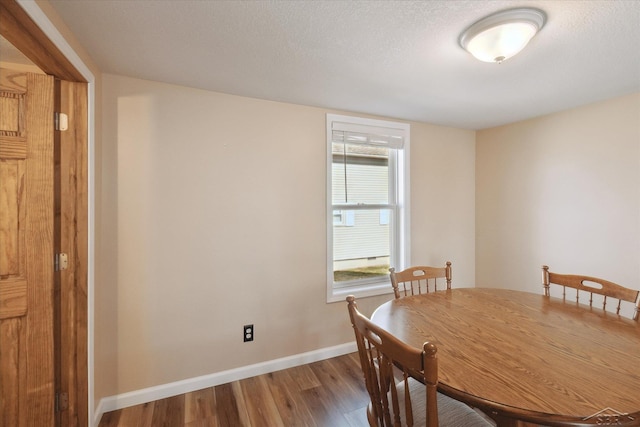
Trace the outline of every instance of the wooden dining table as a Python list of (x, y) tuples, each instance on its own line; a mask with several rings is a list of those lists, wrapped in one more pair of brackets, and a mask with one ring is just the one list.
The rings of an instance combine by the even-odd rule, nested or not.
[(439, 391), (482, 410), (496, 420), (499, 426), (517, 426), (521, 421), (550, 426), (623, 425), (640, 427), (640, 322), (598, 309), (543, 295), (515, 290), (480, 288), (458, 288), (395, 299), (378, 307), (372, 315), (372, 321), (408, 344), (421, 348), (426, 340), (435, 343), (438, 349)]

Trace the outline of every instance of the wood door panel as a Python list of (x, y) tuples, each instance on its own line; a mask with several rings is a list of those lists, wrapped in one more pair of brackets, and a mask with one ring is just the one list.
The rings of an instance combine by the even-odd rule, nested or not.
[(1, 69), (0, 75), (0, 138), (0, 320), (25, 315), (27, 311), (27, 282), (24, 269), (25, 265), (25, 237), (24, 228), (26, 215), (24, 201), (25, 160), (27, 156), (27, 144), (25, 128), (25, 119), (26, 73), (14, 73)]
[(0, 346), (0, 395), (4, 397), (0, 402), (0, 426), (24, 425), (24, 421), (22, 424), (13, 424), (18, 418), (20, 411), (20, 401), (25, 400), (23, 381), (21, 374), (24, 376), (25, 372), (24, 367), (24, 359), (19, 356), (25, 352), (25, 346), (23, 328), (23, 318), (14, 318), (0, 321), (0, 342), (13, 342), (17, 344), (10, 346)]
[(0, 159), (8, 160), (11, 159), (25, 159), (27, 155), (27, 146), (25, 138), (20, 137), (0, 136)]
[(50, 76), (0, 70), (0, 127), (0, 249), (0, 414), (0, 426), (51, 426), (54, 421), (53, 295), (53, 230), (54, 226), (53, 205), (54, 195), (53, 166), (53, 127), (54, 81)]
[(24, 220), (24, 209), (19, 208), (23, 199), (21, 183), (24, 177), (24, 173), (21, 167), (21, 162), (13, 161), (0, 160), (0, 199), (0, 247), (0, 278), (20, 277), (22, 272), (23, 260), (21, 263), (21, 248), (23, 248), (23, 234), (20, 225)]
[(0, 109), (4, 112), (0, 117), (0, 126), (1, 134), (5, 136), (24, 136), (24, 93), (14, 93), (7, 91), (2, 91), (0, 94)]
[(27, 295), (26, 297), (27, 284), (26, 280), (17, 280), (15, 281), (8, 280), (0, 282), (0, 320), (15, 317), (25, 316), (27, 310)]
[(52, 77), (33, 74), (27, 74), (28, 98), (26, 120), (29, 147), (26, 174), (25, 194), (26, 198), (25, 209), (26, 215), (25, 236), (28, 243), (25, 247), (27, 263), (26, 267), (28, 308), (27, 321), (27, 374), (26, 382), (28, 407), (27, 416), (27, 425), (52, 425), (54, 420), (54, 403), (55, 399), (53, 357), (53, 282), (54, 268), (53, 261), (54, 195), (53, 190), (54, 182), (53, 159), (54, 143), (53, 139), (54, 119), (54, 81)]
[(5, 69), (0, 69), (0, 110), (2, 113), (0, 116), (0, 136), (17, 138), (26, 143), (25, 117), (26, 113), (25, 103), (26, 91), (26, 73), (12, 71)]

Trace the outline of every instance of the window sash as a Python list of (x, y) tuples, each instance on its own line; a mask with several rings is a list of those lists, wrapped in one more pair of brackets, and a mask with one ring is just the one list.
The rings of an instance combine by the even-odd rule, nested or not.
[[(347, 271), (367, 266), (367, 259), (374, 257), (378, 259), (388, 257), (390, 265), (395, 265), (396, 259), (396, 253), (395, 249), (397, 236), (395, 224), (398, 211), (390, 207), (374, 208), (360, 206), (355, 212), (362, 212), (366, 219), (361, 216), (360, 221), (364, 219), (367, 223), (359, 222), (361, 228), (359, 233), (367, 233), (366, 244), (347, 247), (336, 245), (337, 241), (344, 241), (344, 228), (334, 225), (334, 245), (332, 245), (333, 257), (329, 262), (333, 265), (329, 274), (333, 280), (332, 286), (336, 289), (342, 289), (355, 288), (383, 281), (387, 282), (388, 274), (386, 270), (381, 274), (368, 278), (361, 278), (349, 280), (335, 280), (336, 270)], [(380, 215), (384, 210), (388, 213), (389, 224), (381, 225), (379, 221)], [(336, 264), (351, 263), (350, 268), (336, 269)], [(349, 234), (353, 230), (347, 230)]]

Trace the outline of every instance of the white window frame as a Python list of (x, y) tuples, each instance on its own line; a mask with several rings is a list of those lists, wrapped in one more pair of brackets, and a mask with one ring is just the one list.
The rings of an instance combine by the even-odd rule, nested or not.
[[(409, 169), (410, 149), (410, 124), (333, 114), (327, 114), (326, 118), (327, 158), (326, 216), (327, 236), (327, 302), (333, 302), (344, 301), (347, 295), (361, 297), (388, 294), (393, 292), (388, 274), (379, 278), (354, 281), (352, 285), (336, 287), (334, 283), (333, 258), (333, 211), (343, 209), (332, 204), (332, 166), (333, 162), (332, 139), (334, 126), (351, 129), (355, 132), (376, 134), (385, 130), (392, 129), (394, 133), (402, 133), (404, 141), (402, 148), (396, 150), (395, 162), (390, 159), (389, 167), (390, 173), (390, 185), (395, 186), (395, 208), (397, 221), (392, 221), (390, 232), (392, 236), (391, 241), (391, 265), (398, 270), (406, 268), (410, 263), (410, 238), (409, 234), (410, 226), (410, 173)], [(368, 205), (363, 208), (375, 208), (377, 205)], [(348, 208), (357, 210), (358, 206)], [(390, 199), (389, 203), (394, 204)]]

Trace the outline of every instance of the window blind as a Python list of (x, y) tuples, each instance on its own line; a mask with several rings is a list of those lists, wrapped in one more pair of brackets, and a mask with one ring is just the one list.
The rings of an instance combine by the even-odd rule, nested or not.
[(397, 149), (402, 149), (404, 145), (405, 133), (404, 129), (391, 128), (376, 126), (363, 125), (348, 123), (332, 122), (332, 142), (339, 143), (361, 144), (365, 145), (382, 146)]

